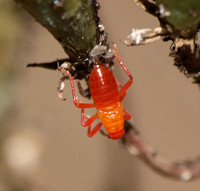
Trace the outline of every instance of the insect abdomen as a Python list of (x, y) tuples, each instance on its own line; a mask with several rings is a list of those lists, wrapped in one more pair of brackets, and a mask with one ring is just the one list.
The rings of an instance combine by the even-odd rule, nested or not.
[(104, 127), (107, 131), (110, 138), (117, 139), (123, 136), (124, 132), (124, 123), (123, 110), (123, 106), (121, 102), (118, 102), (113, 105), (109, 107), (101, 108), (98, 109), (98, 116), (102, 123), (103, 123)]
[(119, 101), (119, 93), (116, 81), (112, 73), (109, 69), (104, 66), (99, 64), (100, 65), (96, 65), (90, 74), (89, 81), (90, 91), (95, 104), (97, 108), (106, 107), (115, 103)]

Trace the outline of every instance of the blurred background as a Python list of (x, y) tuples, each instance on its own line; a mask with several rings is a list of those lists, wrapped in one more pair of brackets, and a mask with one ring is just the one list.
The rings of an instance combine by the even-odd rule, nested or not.
[[(101, 191), (153, 191), (157, 190), (196, 191), (200, 186), (200, 179), (187, 183), (178, 182), (160, 176), (147, 167), (142, 161), (128, 153), (121, 145), (119, 141), (110, 140), (98, 133), (92, 138), (87, 138), (87, 129), (82, 127), (80, 123), (80, 110), (73, 105), (70, 86), (66, 83), (65, 95), (68, 99), (64, 102), (57, 99), (57, 90), (58, 82), (61, 76), (61, 72), (35, 68), (26, 68), (27, 63), (40, 62), (48, 62), (67, 57), (58, 42), (40, 25), (13, 1), (1, 0), (0, 5), (0, 124), (0, 191), (60, 191), (64, 190), (77, 191), (86, 191), (90, 190)], [(200, 119), (199, 115), (200, 97), (199, 88), (183, 75), (173, 64), (173, 60), (168, 56), (169, 52), (170, 42), (165, 43), (161, 41), (145, 46), (127, 47), (120, 42), (130, 34), (132, 28), (153, 28), (159, 25), (157, 19), (141, 10), (132, 0), (121, 1), (117, 0), (99, 0), (101, 7), (99, 15), (109, 35), (109, 42), (117, 42), (120, 56), (134, 77), (134, 83), (127, 93), (124, 106), (132, 115), (131, 123), (135, 124), (146, 140), (170, 160), (191, 159), (199, 155), (200, 135)], [(118, 65), (116, 65), (113, 72), (120, 82), (125, 83), (127, 78)], [(91, 110), (87, 112), (96, 112)]]

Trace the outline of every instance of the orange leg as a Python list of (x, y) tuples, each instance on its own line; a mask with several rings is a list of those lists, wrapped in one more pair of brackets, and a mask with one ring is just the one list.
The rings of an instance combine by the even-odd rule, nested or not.
[[(88, 127), (88, 136), (91, 137), (98, 132), (102, 125), (101, 121), (100, 123), (98, 123), (91, 131), (91, 126), (92, 122), (94, 122), (98, 117), (98, 115), (97, 114), (93, 115), (95, 116), (89, 117), (84, 114), (84, 110), (82, 107), (81, 112), (81, 122), (82, 126), (86, 127), (87, 125)], [(84, 118), (88, 119), (87, 120), (87, 121), (84, 122)]]
[(116, 80), (117, 84), (121, 90), (123, 88), (123, 84), (122, 86), (119, 81)]
[(126, 94), (126, 90), (130, 87), (133, 82), (133, 78), (129, 71), (128, 70), (125, 65), (120, 58), (117, 53), (117, 47), (116, 43), (113, 43), (114, 47), (114, 54), (116, 59), (121, 66), (128, 76), (129, 77), (129, 81), (122, 87), (119, 93), (120, 93), (121, 100), (123, 100), (123, 98), (124, 98)]
[[(126, 95), (126, 90), (124, 93), (123, 91), (123, 95), (121, 91), (120, 95), (120, 100), (122, 101)], [(123, 87), (123, 85), (119, 84), (121, 83), (116, 80), (118, 87), (119, 85), (120, 91)]]
[(91, 125), (89, 125), (88, 130), (88, 136), (91, 137), (98, 132), (102, 125), (101, 121), (100, 123), (98, 123), (91, 131)]
[(123, 109), (124, 113), (124, 120), (129, 120), (133, 117), (124, 109)]
[[(59, 68), (60, 70), (64, 75), (69, 77), (70, 82), (72, 91), (73, 99), (75, 106), (79, 108), (90, 108), (95, 107), (95, 106), (94, 102), (93, 104), (89, 103), (81, 103), (80, 99), (79, 101), (78, 99), (75, 92), (74, 81), (74, 80), (71, 75), (69, 71), (65, 70), (62, 66)], [(63, 91), (64, 87), (63, 83), (62, 85), (63, 82), (61, 82), (60, 89), (58, 93), (58, 97), (62, 99), (62, 96), (61, 95)]]
[[(88, 127), (86, 126), (92, 125), (90, 124), (98, 118), (97, 112), (94, 116), (90, 117), (86, 116), (84, 113), (84, 108), (82, 108), (81, 111), (81, 123), (83, 127)], [(86, 120), (88, 121), (84, 121), (84, 118), (88, 119)]]

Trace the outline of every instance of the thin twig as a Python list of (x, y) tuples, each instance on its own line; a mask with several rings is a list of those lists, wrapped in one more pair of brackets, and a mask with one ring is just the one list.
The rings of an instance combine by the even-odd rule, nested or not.
[(134, 128), (133, 128), (131, 124), (126, 121), (125, 125), (127, 130), (125, 135), (123, 138), (123, 143), (130, 153), (139, 157), (149, 166), (158, 173), (169, 178), (170, 178), (181, 181), (189, 181), (194, 179), (200, 176), (200, 158), (197, 158), (193, 160), (185, 160), (181, 162), (172, 162), (168, 160), (165, 158), (160, 154), (151, 146), (147, 143), (143, 139), (140, 135), (140, 133)]

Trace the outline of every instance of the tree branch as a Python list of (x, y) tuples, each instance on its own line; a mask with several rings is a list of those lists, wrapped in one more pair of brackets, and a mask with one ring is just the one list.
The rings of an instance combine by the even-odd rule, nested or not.
[(147, 165), (158, 173), (169, 178), (170, 178), (181, 181), (189, 181), (194, 179), (200, 176), (200, 158), (197, 158), (193, 160), (187, 160), (180, 162), (173, 162), (169, 161), (157, 152), (153, 147), (146, 143), (140, 135), (140, 134), (130, 123), (126, 121), (125, 123), (126, 133), (122, 140), (124, 145), (129, 151), (132, 154), (137, 156), (143, 160)]
[(136, 4), (146, 11), (147, 12), (155, 16), (159, 15), (158, 14), (157, 9), (158, 11), (158, 8), (156, 4), (151, 0), (135, 0)]
[(196, 41), (196, 37), (200, 27), (200, 0), (184, 0), (180, 1), (168, 0), (135, 0), (135, 2), (147, 12), (157, 17), (160, 23), (160, 26), (153, 29), (132, 29), (132, 33), (123, 42), (128, 46), (144, 45), (153, 42), (162, 38), (165, 41), (172, 40), (172, 46), (170, 56), (174, 58), (174, 65), (178, 67), (187, 77), (193, 77), (195, 82), (196, 83), (200, 84), (200, 58), (199, 56), (200, 52), (198, 42)]
[(99, 43), (99, 30), (98, 25), (99, 19), (97, 15), (98, 4), (94, 1), (88, 0), (62, 0), (58, 1), (36, 0), (14, 0), (30, 14), (42, 25), (58, 40), (70, 58), (75, 61), (83, 60), (88, 57), (88, 53), (95, 45)]

